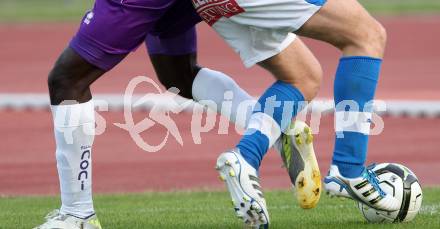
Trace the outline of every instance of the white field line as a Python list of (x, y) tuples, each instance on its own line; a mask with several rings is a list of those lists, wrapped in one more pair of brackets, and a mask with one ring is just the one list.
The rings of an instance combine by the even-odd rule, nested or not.
[[(400, 117), (433, 118), (440, 118), (440, 101), (420, 100), (382, 100), (386, 105), (386, 109), (380, 109), (376, 104), (375, 109), (378, 114), (394, 117)], [(47, 110), (50, 108), (48, 95), (43, 93), (4, 94), (0, 93), (0, 110), (12, 110), (16, 111), (25, 110)], [(179, 97), (177, 101), (170, 100), (169, 97), (162, 95), (155, 95), (151, 94), (148, 101), (155, 101), (153, 102), (143, 104), (133, 108), (133, 110), (142, 111), (150, 110), (154, 106), (160, 106), (157, 108), (168, 109), (175, 108), (177, 104), (186, 102), (187, 100)], [(94, 99), (97, 105), (102, 104), (107, 104), (109, 111), (122, 111), (124, 108), (124, 96), (121, 94), (95, 94)], [(323, 98), (318, 98), (313, 103), (308, 106), (309, 110), (313, 109), (316, 111), (320, 111), (325, 114), (333, 113), (334, 107), (333, 99)], [(133, 95), (131, 103), (133, 104), (144, 95), (138, 94)], [(183, 110), (188, 112), (192, 111), (196, 103), (192, 103)]]

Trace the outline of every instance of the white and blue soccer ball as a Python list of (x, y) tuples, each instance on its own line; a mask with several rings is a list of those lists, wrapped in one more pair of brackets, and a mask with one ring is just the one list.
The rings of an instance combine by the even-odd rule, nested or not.
[(372, 223), (387, 223), (408, 222), (414, 219), (420, 210), (423, 198), (422, 189), (416, 176), (410, 169), (402, 165), (394, 163), (384, 163), (376, 165), (373, 170), (378, 177), (380, 187), (388, 194), (393, 196), (401, 201), (401, 205), (400, 210), (391, 212), (377, 210), (359, 202), (358, 207), (366, 220)]

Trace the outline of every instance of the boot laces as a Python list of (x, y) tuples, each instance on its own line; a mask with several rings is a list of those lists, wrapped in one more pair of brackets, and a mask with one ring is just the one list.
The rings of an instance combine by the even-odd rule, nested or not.
[(379, 184), (379, 182), (377, 176), (377, 175), (374, 171), (375, 164), (371, 165), (366, 168), (366, 172), (364, 174), (364, 178), (368, 180), (369, 182), (373, 187), (378, 192), (380, 196), (385, 197), (386, 194), (382, 189)]

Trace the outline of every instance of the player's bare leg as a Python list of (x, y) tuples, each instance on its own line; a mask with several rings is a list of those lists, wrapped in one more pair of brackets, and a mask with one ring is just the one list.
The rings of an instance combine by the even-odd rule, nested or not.
[(304, 24), (296, 33), (303, 36), (327, 42), (340, 50), (344, 56), (367, 56), (379, 58), (383, 57), (385, 49), (387, 36), (385, 28), (374, 18), (371, 16), (357, 0), (327, 0), (323, 7)]
[[(90, 89), (90, 85), (106, 72), (114, 67), (143, 42), (146, 36), (153, 31), (160, 32), (156, 30), (158, 24), (166, 28), (166, 32), (175, 33), (176, 36), (185, 32), (182, 28), (192, 28), (196, 22), (191, 19), (193, 12), (189, 10), (182, 10), (182, 5), (192, 9), (189, 1), (178, 1), (173, 4), (165, 1), (158, 4), (144, 1), (125, 2), (117, 3), (110, 1), (98, 0), (91, 12), (87, 12), (78, 31), (73, 37), (67, 48), (57, 61), (49, 77), (49, 86), (55, 129), (57, 164), (60, 181), (62, 206), (59, 212), (46, 218), (48, 222), (42, 225), (41, 228), (99, 228), (100, 226), (89, 226), (94, 213), (92, 197), (92, 149), (95, 128), (94, 107)], [(180, 21), (177, 26), (172, 23), (174, 17), (189, 19)], [(188, 34), (187, 40), (193, 41), (192, 34)], [(61, 226), (62, 222), (76, 225)], [(174, 26), (179, 27), (178, 31), (170, 30)], [(162, 49), (159, 44), (156, 49)], [(68, 217), (75, 217), (73, 221)], [(121, 20), (127, 22), (121, 24)], [(161, 17), (171, 17), (166, 19)]]
[[(192, 99), (193, 97), (192, 89), (194, 80), (200, 72), (201, 68), (197, 63), (197, 53), (188, 53), (190, 54), (178, 55), (154, 54), (150, 54), (150, 58), (158, 78), (162, 85), (163, 85), (168, 89), (174, 87), (179, 89), (179, 95), (185, 98)], [(205, 77), (211, 77), (211, 74), (210, 74)], [(200, 85), (202, 87), (206, 85)]]
[(47, 222), (36, 228), (81, 228), (100, 229), (101, 227), (94, 210), (92, 198), (92, 147), (94, 139), (95, 128), (94, 107), (89, 86), (97, 79), (104, 74), (104, 71), (88, 63), (74, 51), (68, 47), (61, 55), (49, 75), (48, 82), (51, 104), (54, 120), (54, 131), (56, 143), (56, 155), (58, 172), (60, 183), (62, 205), (60, 210), (55, 211), (46, 216)]
[[(260, 107), (255, 109), (251, 117), (245, 134), (235, 149), (224, 153), (219, 156), (216, 167), (219, 172), (221, 179), (225, 181), (234, 203), (235, 209), (238, 217), (242, 218), (245, 223), (252, 226), (258, 227), (269, 223), (269, 217), (264, 197), (259, 182), (258, 170), (262, 159), (269, 147), (273, 146), (280, 137), (282, 132), (289, 129), (292, 120), (300, 109), (299, 103), (312, 100), (316, 95), (320, 87), (322, 72), (316, 59), (299, 38), (278, 54), (260, 63), (266, 69), (278, 80), (261, 96), (258, 103)], [(312, 147), (301, 147), (300, 140), (311, 145), (310, 130), (307, 126), (301, 125), (293, 137), (298, 139), (297, 145), (292, 145), (291, 152), (294, 147), (295, 159), (301, 159), (302, 168), (297, 167), (297, 173), (293, 175), (294, 184), (298, 184), (297, 188), (300, 204), (304, 208), (313, 208), (319, 200), (321, 185), (319, 170)], [(284, 108), (291, 105), (291, 113), (284, 117)], [(304, 193), (311, 193), (310, 195)]]
[[(184, 55), (171, 55), (157, 54), (149, 55), (161, 83), (167, 88), (176, 87), (180, 90), (179, 95), (199, 102), (209, 101), (206, 105), (226, 116), (239, 127), (244, 128), (251, 117), (251, 112), (239, 112), (239, 107), (248, 104), (247, 111), (252, 110), (257, 101), (247, 93), (230, 77), (224, 73), (205, 68), (198, 66), (196, 53)], [(296, 121), (289, 127), (294, 134), (291, 136), (283, 134), (281, 138), (275, 143), (274, 148), (280, 153), (290, 177), (292, 183), (296, 192), (296, 197), (302, 208), (311, 208), (315, 206), (319, 199), (321, 187), (320, 186), (320, 176), (315, 156), (313, 152), (313, 138), (309, 127), (302, 122)], [(297, 74), (303, 76), (309, 75), (311, 79), (300, 79), (311, 86), (297, 84), (306, 90), (309, 87), (313, 88), (309, 93), (315, 93), (318, 89), (312, 87), (319, 87), (320, 79), (322, 73), (318, 62), (315, 58), (299, 39), (294, 46), (288, 48), (292, 51), (309, 59), (299, 59), (302, 63), (296, 63), (294, 68), (298, 69), (298, 73), (288, 73), (289, 69), (284, 69), (273, 65), (285, 65), (292, 57), (281, 55), (275, 57), (266, 64), (268, 69), (274, 68), (276, 71), (285, 72), (275, 74), (288, 78), (290, 74)], [(225, 99), (224, 97), (226, 92), (233, 94), (230, 103), (230, 109), (221, 109)], [(308, 182), (311, 178), (312, 176), (315, 182)], [(306, 65), (309, 69), (301, 68)], [(315, 82), (315, 85), (311, 85), (311, 82)], [(216, 87), (211, 87), (211, 85), (216, 85)], [(306, 163), (303, 158), (308, 160)], [(172, 64), (173, 68), (169, 68)], [(278, 62), (285, 62), (281, 64)]]
[(60, 56), (49, 74), (48, 81), (49, 92), (51, 103), (51, 105), (58, 105), (64, 101), (68, 100), (72, 100), (80, 103), (84, 103), (89, 101), (93, 98), (90, 89), (90, 85), (106, 72), (103, 70), (89, 63), (70, 48), (66, 48)]
[[(335, 79), (334, 94), (336, 109), (335, 125), (336, 129), (335, 146), (332, 167), (325, 181), (327, 191), (332, 195), (341, 196), (349, 196), (372, 207), (384, 210), (398, 210), (398, 201), (381, 190), (377, 183), (377, 179), (370, 169), (364, 166), (366, 159), (369, 129), (372, 115), (372, 105), (379, 75), (386, 42), (386, 32), (382, 25), (378, 22), (355, 0), (328, 0), (326, 4), (313, 16), (309, 19), (297, 33), (301, 35), (327, 42), (340, 49), (343, 55), (341, 59)], [(344, 126), (343, 117), (355, 117), (356, 125)], [(347, 103), (348, 100), (356, 103)], [(368, 193), (363, 191), (369, 189)], [(349, 106), (349, 111), (345, 108)]]
[[(296, 197), (301, 207), (305, 209), (315, 208), (320, 198), (321, 189), (321, 177), (319, 168), (313, 147), (313, 137), (311, 133), (311, 129), (303, 122), (299, 121), (295, 121), (283, 132), (280, 138), (274, 146), (280, 153), (292, 183)], [(315, 57), (302, 41), (298, 38), (288, 47), (278, 55), (277, 55), (259, 64), (269, 71), (279, 80), (288, 82), (301, 91), (305, 98), (309, 103), (315, 97), (319, 90), (322, 78), (322, 70), (318, 61)]]
[(304, 43), (297, 37), (295, 41), (279, 54), (259, 63), (260, 66), (267, 70), (278, 80), (282, 81), (298, 88), (304, 96), (305, 101), (313, 101), (319, 90), (321, 85), (323, 72), (320, 63)]

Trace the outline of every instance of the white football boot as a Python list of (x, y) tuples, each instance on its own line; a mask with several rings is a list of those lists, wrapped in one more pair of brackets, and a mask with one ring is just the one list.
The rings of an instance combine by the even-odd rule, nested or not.
[(292, 123), (287, 130), (274, 145), (275, 150), (279, 152), (289, 175), (295, 195), (301, 208), (308, 209), (316, 207), (319, 201), (322, 188), (321, 185), (321, 176), (317, 160), (314, 152), (313, 143), (313, 136), (310, 127), (304, 122), (297, 120)]
[(365, 168), (361, 176), (356, 178), (347, 178), (342, 176), (339, 171), (336, 165), (332, 165), (329, 172), (324, 181), (326, 192), (331, 196), (350, 198), (354, 200), (362, 203), (374, 209), (386, 211), (395, 211), (400, 209), (400, 202), (394, 197), (385, 193), (379, 186), (378, 179), (373, 170), (374, 165)]
[(102, 229), (99, 221), (96, 215), (92, 215), (85, 219), (78, 218), (74, 216), (61, 214), (58, 210), (54, 210), (45, 217), (46, 221), (45, 223), (41, 225), (34, 228), (35, 229)]
[(342, 177), (337, 166), (335, 165), (331, 165), (327, 176), (325, 177), (324, 182), (324, 190), (325, 188), (327, 194), (331, 197), (340, 197), (352, 199), (348, 192), (347, 192), (345, 183), (341, 180), (340, 181), (339, 177)]
[(216, 168), (219, 173), (219, 178), (226, 183), (226, 185), (232, 199), (236, 216), (242, 220), (248, 226), (254, 228), (268, 228), (269, 224), (269, 215), (259, 181), (257, 170), (247, 163), (240, 153), (238, 148), (221, 154), (217, 160)]

